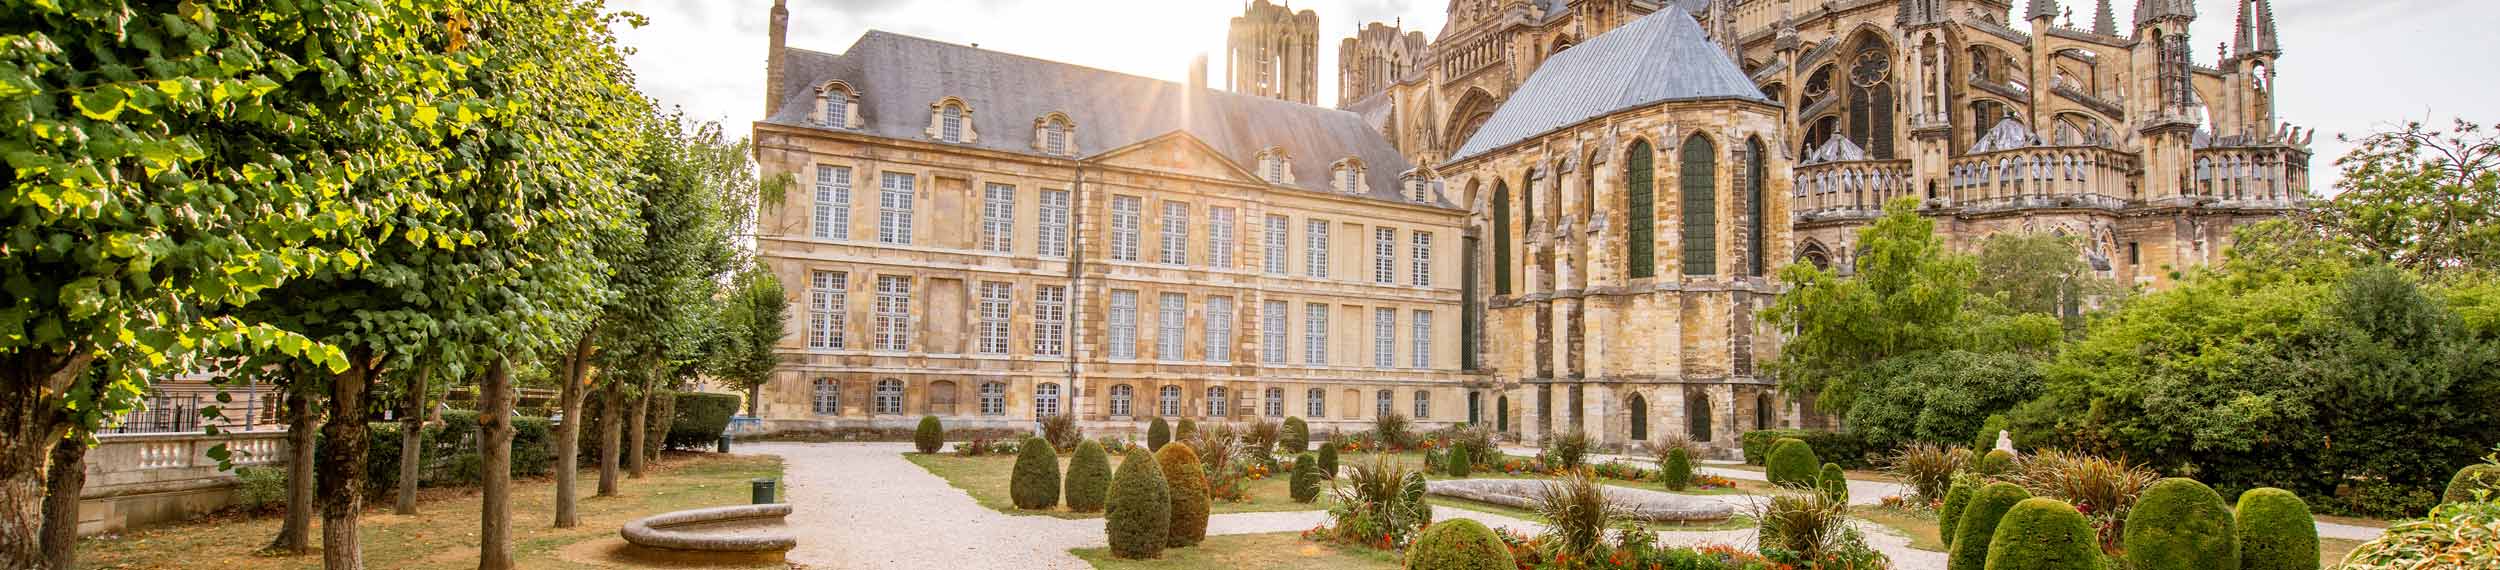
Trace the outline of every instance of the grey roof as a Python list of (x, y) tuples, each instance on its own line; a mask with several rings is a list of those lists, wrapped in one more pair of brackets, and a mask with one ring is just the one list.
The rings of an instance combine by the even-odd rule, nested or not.
[[(1281, 146), (1289, 156), (1296, 188), (1333, 193), (1330, 165), (1350, 156), (1364, 162), (1370, 198), (1406, 203), (1398, 178), (1413, 167), (1358, 114), (1280, 100), (1190, 87), (1176, 83), (870, 29), (841, 55), (788, 48), (785, 58), (784, 104), (764, 118), (767, 123), (825, 129), (807, 119), (816, 100), (812, 90), (830, 80), (841, 80), (859, 92), (860, 131), (883, 137), (926, 141), (931, 104), (949, 96), (960, 98), (971, 107), (976, 141), (964, 145), (994, 151), (1036, 155), (1034, 121), (1054, 111), (1066, 114), (1076, 125), (1077, 156), (1091, 156), (1180, 130), (1202, 141), (1246, 171), (1254, 171), (1259, 152)], [(1454, 207), (1437, 196), (1435, 206)]]
[(1810, 164), (1829, 162), (1866, 160), (1869, 156), (1865, 150), (1842, 134), (1834, 133), (1825, 143), (1817, 147), (1809, 154), (1804, 162)]
[(1452, 157), (1454, 162), (1592, 118), (1636, 107), (1678, 100), (1732, 99), (1767, 102), (1757, 87), (1717, 45), (1710, 42), (1688, 11), (1674, 5), (1587, 40), (1543, 63)]
[(1974, 154), (2038, 146), (2042, 143), (2034, 132), (2018, 121), (2010, 117), (2002, 120), (1976, 141), (1968, 152)]

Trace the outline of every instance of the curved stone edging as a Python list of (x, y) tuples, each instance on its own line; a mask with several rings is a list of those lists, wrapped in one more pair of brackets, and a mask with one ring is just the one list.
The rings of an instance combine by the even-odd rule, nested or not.
[[(670, 512), (631, 521), (619, 530), (621, 537), (629, 543), (641, 547), (683, 551), (737, 553), (785, 552), (796, 547), (796, 537), (783, 522), (792, 511), (791, 505), (784, 503), (728, 506)], [(768, 530), (730, 533), (705, 532), (703, 528), (682, 529), (681, 527), (697, 527), (738, 523), (743, 528), (768, 527)]]

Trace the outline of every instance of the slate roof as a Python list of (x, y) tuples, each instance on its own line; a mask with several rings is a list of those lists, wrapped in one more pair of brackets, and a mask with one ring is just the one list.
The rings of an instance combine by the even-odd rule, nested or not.
[(1450, 159), (1457, 161), (1596, 117), (1632, 108), (1670, 101), (1728, 99), (1768, 102), (1753, 83), (1717, 44), (1710, 42), (1690, 13), (1677, 6), (1671, 6), (1594, 37), (1558, 54), (1539, 68)]
[[(1078, 157), (1091, 156), (1177, 131), (1194, 136), (1247, 171), (1254, 171), (1259, 152), (1281, 146), (1290, 157), (1295, 187), (1334, 194), (1330, 166), (1351, 155), (1365, 163), (1369, 198), (1406, 203), (1398, 178), (1413, 167), (1358, 114), (1280, 100), (1191, 87), (1182, 84), (871, 29), (840, 55), (786, 47), (784, 84), (772, 87), (784, 93), (783, 106), (768, 113), (765, 123), (829, 130), (807, 120), (816, 102), (814, 87), (839, 79), (858, 91), (862, 133), (898, 139), (933, 141), (927, 134), (931, 104), (952, 95), (971, 106), (976, 141), (966, 145), (992, 151), (1036, 155), (1034, 121), (1051, 112), (1063, 112), (1074, 122)], [(1433, 206), (1455, 207), (1438, 195)]]

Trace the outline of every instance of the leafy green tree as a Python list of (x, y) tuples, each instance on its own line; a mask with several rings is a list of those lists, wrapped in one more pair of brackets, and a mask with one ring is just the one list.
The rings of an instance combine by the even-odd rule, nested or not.
[(2460, 119), (2444, 130), (2417, 121), (2355, 139), (2356, 149), (2335, 161), (2342, 174), (2336, 195), (2314, 204), (2310, 219), (2336, 240), (2360, 251), (2363, 257), (2430, 274), (2459, 270), (2500, 271), (2500, 132)]
[(722, 331), (709, 364), (709, 373), (722, 382), (746, 393), (750, 415), (759, 415), (760, 388), (769, 381), (779, 358), (776, 348), (783, 337), (788, 318), (789, 302), (781, 281), (765, 265), (758, 263), (737, 274), (723, 300), (723, 310), (720, 314)]
[(1781, 271), (1781, 280), (1792, 286), (1763, 315), (1777, 327), (1794, 331), (1772, 364), (1786, 390), (1820, 392), (1820, 403), (1829, 409), (1847, 409), (1860, 392), (1864, 369), (1885, 359), (1916, 352), (1952, 347), (1957, 337), (1954, 328), (1976, 276), (1976, 267), (1969, 257), (1953, 253), (1933, 231), (1933, 221), (1916, 213), (1916, 200), (1905, 198), (1886, 204), (1884, 216), (1858, 233), (1860, 246), (1855, 275), (1846, 278), (1806, 263), (1790, 264)]
[(2080, 254), (2082, 245), (2079, 237), (2041, 232), (2004, 232), (1992, 234), (1982, 239), (1974, 261), (1979, 275), (1988, 277), (1974, 281), (1972, 293), (1993, 301), (2012, 313), (2055, 315), (2078, 328), (2087, 302), (2097, 298), (2104, 299), (2119, 292), (2115, 284), (2096, 275)]
[(2040, 392), (2039, 359), (2017, 353), (1952, 350), (1919, 353), (1886, 360), (1868, 369), (1866, 395), (1845, 411), (1849, 430), (1864, 436), (1870, 449), (1890, 449), (1913, 441), (1947, 445), (1969, 445), (1974, 433), (1986, 432), (1988, 446), (1994, 447), (1994, 432), (1981, 429), (1985, 418), (2024, 403)]

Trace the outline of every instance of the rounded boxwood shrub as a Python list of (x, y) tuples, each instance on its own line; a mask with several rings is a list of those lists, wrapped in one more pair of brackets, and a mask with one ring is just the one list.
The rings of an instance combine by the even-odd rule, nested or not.
[(935, 454), (942, 448), (944, 441), (944, 431), (939, 419), (933, 415), (926, 415), (920, 421), (917, 427), (914, 438), (915, 447), (919, 453), (928, 454)]
[(1766, 477), (1769, 482), (1778, 486), (1800, 487), (1811, 488), (1816, 480), (1818, 467), (1821, 463), (1810, 446), (1802, 440), (1794, 438), (1783, 438), (1773, 443), (1770, 454), (1766, 462)]
[(2319, 545), (2315, 519), (2305, 502), (2298, 495), (2286, 490), (2275, 488), (2259, 488), (2244, 492), (2239, 498), (2235, 510), (2235, 521), (2239, 546), (2240, 570), (2316, 570), (2320, 568)]
[(1669, 451), (1668, 455), (1661, 465), (1661, 477), (1666, 487), (1671, 490), (1681, 491), (1690, 487), (1693, 474), (1693, 469), (1689, 450), (1682, 448), (1677, 448)]
[(1448, 474), (1454, 477), (1469, 477), (1472, 470), (1472, 463), (1466, 448), (1454, 448), (1446, 455), (1447, 470)]
[(2486, 495), (2480, 500), (2493, 501), (2500, 501), (2500, 464), (2483, 463), (2470, 465), (2458, 471), (2445, 488), (2441, 502), (2458, 503), (2476, 501), (2475, 492), (2482, 491)]
[(1402, 568), (1406, 570), (1515, 570), (1518, 566), (1508, 548), (1491, 529), (1474, 520), (1459, 518), (1432, 524), (1417, 537), (1408, 549)]
[(1295, 466), (1289, 482), (1289, 487), (1292, 499), (1297, 502), (1306, 503), (1314, 502), (1318, 494), (1321, 475), (1321, 469), (1313, 455), (1306, 452), (1299, 455), (1294, 462)]
[(1321, 476), (1326, 479), (1334, 479), (1338, 470), (1338, 455), (1337, 446), (1332, 442), (1323, 442), (1317, 458), (1317, 463)]
[(2010, 483), (1999, 482), (1988, 484), (1973, 491), (1968, 503), (1956, 518), (1956, 525), (1951, 546), (1948, 550), (1947, 570), (1984, 570), (1988, 560), (1991, 542), (2001, 518), (2017, 504), (2032, 497), (2026, 490)]
[(1978, 473), (1992, 476), (2003, 475), (2012, 469), (2013, 458), (2012, 454), (2003, 450), (1992, 450), (1983, 455), (1973, 462), (1973, 470)]
[(1185, 442), (1193, 440), (1197, 430), (1195, 422), (1191, 419), (1183, 418), (1177, 424), (1173, 432), (1173, 440)]
[(1288, 453), (1300, 453), (1306, 451), (1309, 445), (1309, 430), (1307, 424), (1301, 417), (1287, 417), (1283, 424), (1279, 445)]
[(1113, 479), (1105, 520), (1105, 528), (1110, 548), (1115, 557), (1134, 559), (1155, 558), (1164, 549), (1170, 529), (1171, 505), (1168, 482), (1155, 458), (1142, 449), (1132, 448), (1126, 454)]
[(1067, 469), (1064, 485), (1064, 495), (1067, 506), (1074, 512), (1099, 512), (1105, 508), (1112, 472), (1107, 459), (1107, 453), (1100, 443), (1092, 440), (1085, 440), (1077, 446)]
[(1055, 453), (1047, 442), (1037, 437), (1028, 437), (1018, 445), (1019, 451), (1011, 476), (1011, 500), (1020, 509), (1044, 510), (1056, 506), (1061, 485), (1060, 472)]
[(2217, 492), (2204, 484), (2191, 479), (2174, 477), (2157, 481), (2140, 494), (2125, 522), (2122, 543), (2132, 570), (2196, 570), (2239, 568), (2237, 537), (2232, 513)]
[(1160, 450), (1164, 445), (1172, 440), (1171, 431), (1167, 421), (1160, 417), (1152, 419), (1149, 427), (1147, 437), (1147, 447), (1150, 452)]
[(2101, 554), (2089, 521), (2070, 504), (2051, 498), (2031, 498), (2018, 502), (2002, 516), (1989, 542), (1983, 570), (2099, 570)]
[(1170, 547), (1193, 546), (1203, 541), (1211, 508), (1208, 483), (1196, 453), (1187, 443), (1175, 442), (1164, 447), (1154, 455), (1167, 481), (1170, 503), (1170, 530), (1166, 538), (1166, 545)]
[(1848, 500), (1849, 494), (1845, 474), (1837, 463), (1825, 463), (1817, 477), (1817, 488), (1824, 496), (1833, 502), (1845, 504)]
[(1967, 506), (1969, 499), (1979, 486), (1974, 479), (1966, 477), (1955, 477), (1941, 504), (1938, 508), (1938, 525), (1941, 540), (1950, 545), (1956, 537), (1956, 524), (1961, 511)]

